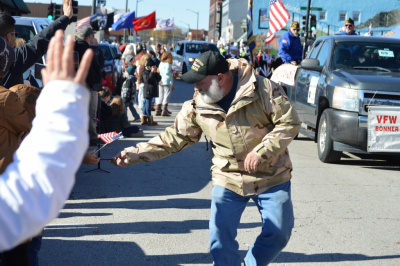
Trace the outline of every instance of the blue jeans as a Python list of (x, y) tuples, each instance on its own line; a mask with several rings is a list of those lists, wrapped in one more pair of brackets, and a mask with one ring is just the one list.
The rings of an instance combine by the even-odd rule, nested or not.
[(252, 199), (258, 208), (263, 224), (261, 233), (257, 238), (254, 244), (249, 249), (246, 255), (245, 260), (246, 266), (261, 266), (268, 265), (281, 251), (285, 247), (289, 240), (294, 223), (294, 219), (293, 208), (291, 200), (291, 183), (287, 182), (270, 189), (260, 195), (244, 197), (220, 186), (214, 186), (212, 192), (211, 215), (209, 224), (210, 232), (210, 250), (214, 261), (213, 265), (220, 266), (241, 266), (240, 256), (238, 250), (239, 245), (235, 239), (237, 235), (237, 229), (239, 225), (241, 216), (249, 200)]
[(30, 266), (38, 266), (39, 264), (39, 252), (41, 248), (42, 244), (42, 236), (37, 236), (31, 239), (33, 240), (30, 242), (29, 243), (29, 260)]
[(153, 98), (144, 98), (144, 102), (143, 115), (147, 116), (151, 116), (151, 106)]
[(140, 119), (140, 117), (137, 112), (133, 105), (133, 102), (124, 102), (125, 111), (126, 113), (128, 108), (129, 108), (131, 112), (133, 117), (136, 119)]
[(138, 98), (139, 90), (136, 90), (136, 92), (134, 104), (137, 105), (138, 105)]

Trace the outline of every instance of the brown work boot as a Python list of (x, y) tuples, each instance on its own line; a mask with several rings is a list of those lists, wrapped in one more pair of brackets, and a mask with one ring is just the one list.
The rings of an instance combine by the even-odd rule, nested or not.
[(148, 117), (148, 125), (151, 126), (158, 125), (158, 123), (153, 120), (153, 116), (149, 116), (151, 117)]
[(141, 118), (141, 125), (146, 125), (148, 122), (148, 116), (143, 115)]
[(162, 115), (161, 108), (161, 104), (157, 104), (156, 107), (155, 116), (161, 116)]
[(165, 117), (167, 117), (171, 116), (168, 111), (167, 106), (168, 108), (168, 104), (165, 104), (164, 106), (163, 104), (162, 111), (161, 115)]

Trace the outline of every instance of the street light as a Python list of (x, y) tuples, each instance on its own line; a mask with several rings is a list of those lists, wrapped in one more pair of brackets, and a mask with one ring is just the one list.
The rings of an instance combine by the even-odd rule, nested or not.
[[(138, 18), (138, 2), (141, 2), (145, 0), (136, 0), (136, 7), (135, 14), (135, 18)], [(137, 32), (135, 30), (135, 36), (137, 36)]]
[(190, 31), (190, 24), (186, 23), (187, 22), (179, 21), (182, 23), (186, 24), (188, 27), (189, 33)]
[(196, 36), (196, 40), (198, 40), (198, 30), (199, 16), (199, 12), (196, 12), (190, 9), (187, 9), (187, 11), (190, 11), (196, 14), (197, 14), (197, 27)]

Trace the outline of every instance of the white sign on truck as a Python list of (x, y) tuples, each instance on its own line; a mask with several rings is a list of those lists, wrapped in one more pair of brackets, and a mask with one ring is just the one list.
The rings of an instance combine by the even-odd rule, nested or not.
[(400, 107), (384, 106), (370, 106), (368, 110), (368, 152), (400, 152)]

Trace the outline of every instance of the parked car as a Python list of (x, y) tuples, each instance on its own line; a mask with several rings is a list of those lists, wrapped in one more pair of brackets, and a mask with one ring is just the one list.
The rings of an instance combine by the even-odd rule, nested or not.
[[(304, 126), (301, 130), (302, 133), (314, 139), (317, 145), (319, 159), (326, 163), (334, 163), (339, 161), (343, 152), (347, 152), (363, 154), (379, 154), (368, 151), (368, 145), (372, 145), (368, 137), (368, 111), (371, 106), (400, 106), (400, 40), (392, 38), (336, 35), (318, 38), (313, 45), (306, 59), (301, 62), (301, 67), (297, 70), (295, 84), (284, 84), (288, 97), (297, 111)], [(388, 150), (382, 154), (395, 154)]]
[(175, 49), (174, 54), (179, 55), (183, 57), (182, 70), (181, 69), (182, 74), (186, 73), (191, 67), (194, 61), (194, 60), (200, 53), (203, 49), (203, 44), (207, 42), (209, 46), (209, 50), (219, 52), (218, 48), (217, 47), (214, 43), (203, 41), (182, 41), (180, 42), (179, 42)]
[[(26, 17), (14, 16), (12, 17), (16, 20), (15, 27), (15, 31), (19, 33), (18, 37), (23, 39), (27, 42), (32, 39), (35, 35), (39, 33), (51, 23), (54, 21), (44, 18)], [(28, 78), (30, 74), (36, 79), (40, 87), (43, 87), (42, 82), (40, 77), (35, 74), (35, 66), (30, 67), (23, 75), (24, 79)], [(38, 63), (44, 65), (46, 64), (46, 55), (44, 55)]]
[(105, 78), (107, 81), (107, 87), (111, 90), (115, 90), (113, 89), (117, 86), (118, 80), (118, 67), (116, 62), (115, 61), (120, 59), (120, 55), (116, 55), (113, 51), (110, 44), (108, 43), (99, 43), (98, 46), (102, 51), (103, 52), (105, 61), (104, 64), (103, 72), (105, 72)]

